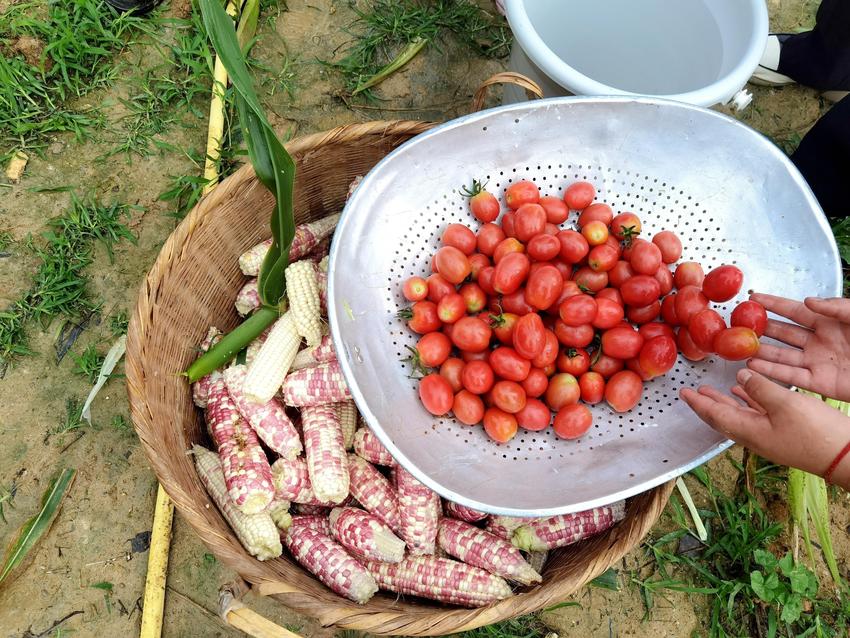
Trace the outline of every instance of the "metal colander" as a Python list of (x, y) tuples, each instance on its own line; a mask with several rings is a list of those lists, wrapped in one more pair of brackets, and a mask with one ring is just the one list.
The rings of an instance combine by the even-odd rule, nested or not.
[[(395, 314), (408, 304), (401, 295), (401, 283), (409, 276), (430, 274), (430, 261), (446, 225), (455, 221), (477, 227), (461, 189), (476, 179), (488, 181), (487, 189), (501, 197), (508, 184), (521, 179), (534, 180), (543, 195), (560, 195), (573, 180), (588, 180), (598, 188), (597, 201), (607, 202), (617, 212), (631, 210), (642, 218), (645, 237), (667, 228), (678, 233), (684, 245), (682, 260), (700, 261), (706, 270), (725, 263), (739, 264), (745, 274), (744, 292), (718, 309), (726, 316), (749, 288), (795, 298), (810, 295), (838, 296), (842, 280), (839, 257), (828, 223), (804, 180), (779, 149), (755, 131), (719, 113), (666, 100), (618, 98), (560, 98), (502, 107), (457, 119), (414, 138), (386, 157), (366, 177), (345, 208), (331, 249), (329, 319), (342, 366), (358, 408), (371, 427), (404, 468), (446, 498), (488, 512), (522, 516), (536, 516), (584, 510), (644, 491), (708, 460), (732, 444), (700, 421), (678, 397), (680, 388), (709, 384), (729, 389), (739, 365), (711, 357), (696, 364), (681, 358), (667, 375), (647, 383), (640, 403), (628, 413), (618, 414), (603, 404), (592, 407), (594, 425), (586, 435), (574, 441), (559, 440), (552, 431), (520, 433), (505, 445), (491, 441), (480, 426), (466, 426), (451, 418), (434, 418), (421, 406), (409, 366), (402, 362), (418, 339)], [(574, 213), (564, 226), (575, 223)]]

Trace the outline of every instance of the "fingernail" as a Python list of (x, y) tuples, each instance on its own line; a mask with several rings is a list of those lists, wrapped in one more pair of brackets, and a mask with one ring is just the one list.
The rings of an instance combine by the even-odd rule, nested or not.
[(753, 373), (747, 369), (742, 369), (738, 371), (736, 376), (739, 383), (742, 385), (746, 384), (752, 376)]

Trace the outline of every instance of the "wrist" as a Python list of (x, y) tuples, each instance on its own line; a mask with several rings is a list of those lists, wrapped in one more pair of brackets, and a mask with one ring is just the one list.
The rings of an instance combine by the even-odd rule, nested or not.
[(848, 441), (839, 451), (824, 475), (824, 477), (828, 483), (836, 485), (850, 491), (850, 441)]

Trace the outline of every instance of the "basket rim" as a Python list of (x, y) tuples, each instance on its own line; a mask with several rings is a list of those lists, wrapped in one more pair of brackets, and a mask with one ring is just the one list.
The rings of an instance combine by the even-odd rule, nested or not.
[[(323, 599), (292, 584), (283, 584), (262, 574), (262, 564), (251, 556), (255, 569), (246, 569), (245, 554), (236, 554), (225, 547), (227, 540), (203, 524), (202, 510), (210, 505), (193, 499), (181, 478), (169, 466), (152, 431), (154, 416), (147, 404), (147, 381), (145, 371), (147, 337), (152, 328), (151, 314), (159, 302), (164, 281), (170, 277), (174, 266), (190, 255), (189, 241), (204, 225), (218, 206), (234, 198), (257, 180), (251, 164), (246, 164), (205, 195), (169, 236), (142, 282), (128, 328), (126, 374), (131, 417), (147, 460), (163, 488), (203, 543), (226, 564), (259, 589), (300, 613), (316, 618), (322, 624), (383, 634), (438, 635), (472, 629), (507, 618), (540, 610), (563, 600), (578, 589), (576, 582), (585, 583), (600, 574), (634, 547), (658, 519), (673, 488), (672, 480), (630, 500), (628, 511), (640, 506), (640, 513), (627, 518), (593, 540), (605, 547), (591, 558), (584, 557), (576, 560), (582, 569), (580, 577), (548, 581), (532, 589), (485, 607), (470, 609), (443, 606), (438, 603), (416, 606), (424, 613), (413, 616), (405, 610), (371, 610), (348, 601), (329, 591)], [(291, 154), (304, 154), (327, 145), (358, 142), (373, 136), (414, 136), (435, 126), (429, 122), (396, 120), (351, 124), (294, 139), (285, 146)]]

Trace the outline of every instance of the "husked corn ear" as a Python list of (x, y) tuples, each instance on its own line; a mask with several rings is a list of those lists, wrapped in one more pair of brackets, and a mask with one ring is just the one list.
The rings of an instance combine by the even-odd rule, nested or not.
[(272, 239), (268, 239), (251, 247), (240, 256), (238, 261), (241, 271), (246, 275), (255, 277), (258, 275), (263, 262), (268, 252), (272, 245)]
[(253, 514), (261, 512), (271, 503), (275, 494), (270, 465), (255, 433), (239, 413), (225, 386), (224, 377), (221, 375), (211, 383), (206, 412), (206, 421), (208, 429), (218, 451), (228, 492), (235, 505), (245, 514)]
[(304, 527), (317, 531), (329, 536), (331, 535), (331, 531), (327, 511), (317, 514), (298, 514), (292, 517), (289, 529)]
[(273, 325), (267, 337), (248, 370), (243, 389), (244, 394), (249, 400), (260, 403), (266, 403), (273, 397), (280, 387), (300, 346), (301, 338), (295, 326), (291, 311), (287, 311)]
[(334, 503), (320, 501), (315, 496), (309, 476), (306, 462), (301, 457), (292, 459), (279, 458), (271, 465), (273, 480), (277, 497), (289, 500), (296, 504), (329, 507), (334, 506)]
[(289, 511), (291, 505), (288, 500), (280, 499), (277, 494), (266, 510), (279, 530), (287, 530), (291, 522), (292, 518)]
[(352, 398), (346, 383), (338, 361), (334, 360), (317, 366), (291, 372), (284, 380), (281, 388), (286, 405), (297, 407), (313, 406), (340, 402)]
[(504, 578), (528, 585), (542, 580), (541, 576), (526, 562), (519, 550), (509, 542), (463, 521), (446, 518), (441, 520), (438, 535), (438, 544), (449, 554), (468, 564), (479, 567)]
[(476, 522), (484, 520), (488, 518), (488, 514), (450, 501), (445, 501), (444, 509), (447, 516), (459, 520), (467, 522)]
[(319, 293), (320, 305), (320, 310), (322, 315), (325, 316), (328, 314), (328, 275), (326, 270), (319, 269), (317, 273), (317, 284)]
[(384, 522), (396, 533), (401, 531), (401, 523), (397, 494), (387, 479), (371, 464), (355, 454), (349, 454), (348, 461), (351, 495), (361, 506)]
[(292, 525), (287, 532), (284, 541), (291, 554), (299, 563), (333, 591), (359, 604), (367, 602), (378, 590), (374, 577), (356, 560), (328, 535), (307, 526)]
[(345, 548), (355, 558), (385, 562), (399, 562), (403, 559), (405, 546), (404, 542), (395, 535), (385, 523), (373, 515), (363, 510), (350, 507), (340, 507), (332, 510), (329, 516), (329, 524), (333, 538)]
[(513, 532), (512, 541), (515, 546), (526, 551), (544, 551), (566, 546), (607, 529), (625, 517), (625, 500), (610, 505), (572, 514), (533, 519)]
[(505, 540), (511, 540), (512, 534), (517, 528), (533, 519), (522, 518), (497, 515), (493, 515), (488, 518), (485, 529), (489, 532)]
[(332, 243), (332, 237), (328, 236), (316, 245), (316, 247), (309, 252), (304, 258), (316, 263), (318, 263), (328, 255), (331, 243)]
[(334, 349), (331, 336), (328, 334), (324, 334), (319, 344), (315, 346), (310, 346), (298, 352), (291, 366), (291, 370), (297, 370), (315, 366), (321, 363), (332, 361), (337, 359), (336, 353)]
[(319, 292), (315, 264), (306, 260), (289, 263), (285, 271), (287, 297), (295, 325), (298, 332), (306, 341), (308, 346), (314, 346), (320, 343), (322, 336), (322, 327)]
[(302, 426), (308, 471), (314, 494), (321, 501), (340, 503), (349, 495), (349, 478), (348, 461), (344, 446), (342, 434), (334, 404), (316, 406), (308, 406), (301, 409)]
[(200, 478), (209, 495), (231, 527), (246, 551), (260, 560), (265, 560), (279, 556), (282, 552), (279, 532), (267, 511), (249, 515), (241, 512), (229, 498), (225, 484), (224, 476), (218, 454), (196, 444), (193, 449), (196, 467)]
[[(221, 374), (218, 370), (214, 371), (195, 382), (192, 386), (192, 391), (193, 401), (199, 408), (206, 408), (210, 385), (212, 381)], [(222, 338), (222, 332), (215, 327), (210, 327), (205, 338), (200, 344), (199, 349), (201, 353), (205, 353)]]
[(291, 459), (301, 454), (303, 447), (299, 436), (281, 403), (273, 398), (264, 403), (255, 402), (248, 399), (243, 390), (248, 369), (243, 365), (233, 365), (224, 371), (224, 379), (229, 393), (241, 415), (245, 418), (263, 442), (272, 450), (284, 458)]
[(253, 363), (262, 346), (266, 341), (273, 326), (269, 326), (252, 341), (249, 344), (246, 351), (245, 365), (249, 368)]
[(326, 521), (329, 513), (332, 507), (319, 505), (296, 503), (293, 508), (297, 515), (314, 517), (318, 517)]
[[(296, 226), (292, 242), (290, 246), (289, 257), (290, 261), (296, 261), (316, 249), (319, 244), (333, 233), (341, 214), (334, 214), (312, 222)], [(264, 260), (272, 244), (272, 240), (268, 239), (254, 246), (241, 255), (239, 259), (239, 267), (246, 276), (257, 276)]]
[(258, 286), (258, 280), (254, 278), (246, 283), (238, 292), (234, 303), (237, 313), (241, 316), (246, 316), (255, 310), (260, 307), (261, 303)]
[(395, 465), (395, 461), (390, 453), (383, 445), (374, 433), (361, 420), (361, 427), (355, 432), (353, 444), (355, 452), (361, 457), (373, 464), (391, 467)]
[(489, 604), (512, 596), (511, 588), (504, 579), (476, 567), (448, 559), (431, 556), (408, 556), (399, 563), (365, 562), (365, 566), (374, 577), (381, 588), (402, 594), (413, 595), (467, 607), (477, 607)]
[(343, 436), (344, 446), (346, 450), (351, 450), (353, 446), (354, 436), (357, 425), (357, 411), (354, 403), (351, 399), (335, 404), (339, 421)]
[(407, 543), (408, 549), (411, 555), (433, 554), (439, 523), (441, 511), (441, 504), (439, 496), (416, 479), (401, 466), (396, 466), (394, 470), (398, 497), (402, 539)]

